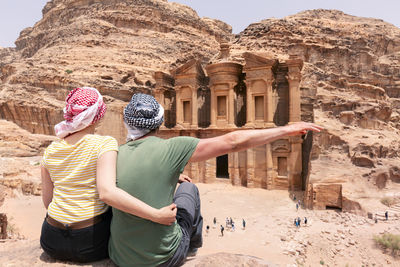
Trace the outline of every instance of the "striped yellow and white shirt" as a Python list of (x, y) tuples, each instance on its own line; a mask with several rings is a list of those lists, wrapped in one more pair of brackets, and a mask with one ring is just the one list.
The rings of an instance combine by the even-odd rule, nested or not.
[(118, 143), (113, 137), (96, 135), (86, 135), (74, 145), (70, 145), (63, 139), (53, 142), (45, 151), (42, 161), (42, 165), (48, 170), (54, 186), (52, 201), (48, 208), (48, 212), (49, 216), (63, 223), (70, 223), (88, 219), (103, 213), (107, 210), (108, 206), (100, 200), (96, 185), (96, 177), (97, 159), (104, 153), (108, 151), (118, 151)]

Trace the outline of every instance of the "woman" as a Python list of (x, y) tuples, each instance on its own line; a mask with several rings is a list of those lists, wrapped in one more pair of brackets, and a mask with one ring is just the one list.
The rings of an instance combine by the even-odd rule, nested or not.
[(118, 148), (117, 142), (113, 137), (94, 135), (95, 128), (106, 112), (106, 107), (100, 94), (96, 89), (85, 87), (75, 89), (67, 95), (64, 113), (65, 120), (55, 126), (55, 132), (60, 139), (52, 143), (46, 150), (43, 157), (41, 169), (42, 183), (42, 199), (47, 210), (47, 214), (42, 226), (40, 242), (43, 250), (56, 259), (80, 262), (87, 262), (100, 260), (108, 257), (108, 242), (110, 233), (111, 211), (108, 206), (109, 205), (128, 213), (165, 225), (170, 225), (175, 221), (176, 209), (175, 203), (160, 209), (153, 208), (116, 187), (116, 160)]

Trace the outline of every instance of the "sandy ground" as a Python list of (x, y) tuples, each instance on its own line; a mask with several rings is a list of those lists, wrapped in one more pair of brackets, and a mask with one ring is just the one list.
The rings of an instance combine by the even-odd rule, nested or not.
[[(198, 184), (202, 201), (202, 212), (204, 219), (204, 245), (198, 252), (198, 256), (207, 255), (219, 252), (224, 252), (254, 256), (280, 266), (400, 266), (400, 259), (392, 256), (374, 245), (373, 235), (386, 232), (400, 234), (400, 226), (399, 221), (378, 222), (376, 225), (372, 220), (352, 214), (337, 212), (332, 210), (326, 211), (296, 210), (295, 203), (289, 196), (288, 191), (269, 191), (261, 189), (252, 189), (240, 187), (234, 187), (229, 184), (220, 183), (216, 184)], [(18, 232), (26, 238), (23, 244), (38, 244), (40, 233), (41, 224), (45, 214), (40, 197), (16, 194), (15, 198), (7, 199), (1, 208), (0, 212), (5, 212), (10, 219), (10, 223), (14, 231)], [(7, 246), (0, 243), (0, 266), (20, 266), (14, 262), (12, 264), (4, 253), (8, 253)], [(40, 266), (46, 262), (46, 266), (53, 264), (42, 255), (34, 256), (37, 252), (31, 255), (37, 258), (32, 266)], [(297, 228), (292, 224), (295, 217), (308, 218), (308, 225)], [(226, 217), (232, 217), (236, 227), (235, 231), (226, 228), (225, 221)], [(220, 224), (225, 226), (224, 236), (220, 236)], [(246, 229), (242, 229), (242, 219), (246, 219)], [(212, 223), (215, 216), (217, 220), (216, 226)], [(207, 234), (206, 228), (208, 224), (210, 228)]]

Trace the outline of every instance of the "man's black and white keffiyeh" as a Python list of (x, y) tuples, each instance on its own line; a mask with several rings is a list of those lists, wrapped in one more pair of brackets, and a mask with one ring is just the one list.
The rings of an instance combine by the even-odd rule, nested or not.
[(134, 140), (143, 136), (152, 130), (157, 129), (163, 122), (164, 109), (156, 100), (153, 96), (145, 94), (140, 93), (132, 96), (131, 100), (124, 110), (124, 119), (125, 125), (128, 130), (127, 140)]

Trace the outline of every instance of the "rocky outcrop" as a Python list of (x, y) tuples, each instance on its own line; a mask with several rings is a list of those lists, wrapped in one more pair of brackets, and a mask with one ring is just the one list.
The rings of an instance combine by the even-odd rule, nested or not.
[(56, 138), (51, 136), (45, 135), (38, 135), (32, 134), (26, 130), (22, 129), (13, 123), (5, 120), (0, 120), (0, 157), (6, 158), (13, 157), (30, 157), (37, 156), (41, 155), (45, 148)]
[(52, 136), (36, 134), (33, 134), (19, 127), (10, 121), (0, 120), (0, 206), (1, 206), (6, 195), (11, 196), (13, 189), (27, 195), (41, 195), (40, 170), (40, 162), (44, 149), (56, 138)]
[(172, 66), (176, 66), (191, 58), (201, 58), (206, 61), (219, 50), (219, 40), (231, 38), (231, 27), (221, 21), (205, 18), (199, 18), (195, 11), (183, 5), (160, 0), (132, 0), (128, 1), (114, 0), (101, 1), (61, 0), (52, 0), (43, 8), (43, 18), (32, 27), (24, 29), (16, 41), (16, 49), (0, 49), (0, 118), (12, 121), (34, 133), (53, 134), (53, 125), (62, 118), (62, 101), (70, 88), (81, 86), (90, 86), (98, 88), (106, 96), (106, 101), (111, 107), (116, 100), (128, 101), (134, 92), (150, 92), (154, 86), (153, 72), (159, 70), (167, 70)]
[[(127, 48), (126, 45), (138, 46), (138, 43), (127, 44), (125, 40), (120, 38), (122, 33), (138, 39), (135, 41), (141, 41), (140, 47), (145, 47), (145, 43), (156, 40), (157, 34), (163, 34), (166, 39), (166, 46), (170, 41), (174, 43), (179, 40), (185, 43), (190, 42), (201, 51), (206, 52), (208, 47), (200, 47), (197, 42), (192, 43), (193, 38), (183, 38), (189, 36), (195, 37), (196, 35), (205, 41), (204, 37), (208, 36), (219, 39), (224, 38), (231, 32), (231, 26), (219, 21), (210, 19), (200, 19), (195, 11), (188, 7), (177, 3), (168, 3), (168, 1), (150, 0), (121, 1), (117, 0), (96, 1), (90, 0), (83, 1), (79, 0), (52, 0), (43, 8), (43, 19), (31, 28), (26, 28), (21, 34), (16, 43), (17, 50), (21, 51), (25, 57), (30, 57), (43, 47), (49, 48), (64, 43), (85, 45), (79, 39), (86, 35), (92, 35), (92, 40), (87, 45), (99, 45), (106, 47), (110, 44), (116, 45), (120, 42), (121, 48)], [(151, 60), (164, 56), (166, 51), (150, 51), (154, 49), (171, 49), (171, 46), (162, 47), (154, 42), (152, 46), (143, 51)], [(191, 53), (195, 51), (194, 47), (186, 47), (178, 41), (177, 45), (171, 53), (182, 54), (181, 48)], [(170, 37), (178, 37), (184, 35), (177, 40)], [(151, 38), (151, 33), (156, 34)], [(112, 37), (120, 37), (115, 39)], [(153, 52), (161, 52), (156, 54)]]
[(400, 183), (400, 168), (396, 166), (394, 166), (389, 169), (389, 172), (390, 178), (393, 182), (397, 183)]
[[(399, 160), (399, 146), (397, 141), (400, 136), (400, 100), (400, 29), (392, 25), (376, 19), (355, 17), (333, 10), (309, 10), (281, 19), (269, 19), (252, 24), (235, 37), (232, 53), (252, 49), (277, 57), (286, 58), (291, 54), (295, 54), (305, 61), (302, 73), (302, 112), (311, 104), (314, 108), (311, 119), (327, 128), (320, 134), (314, 135), (312, 154), (312, 170), (308, 182), (317, 189), (342, 184), (343, 188), (333, 195), (343, 198), (342, 208), (347, 210), (364, 208), (357, 202), (365, 195), (374, 195), (376, 191), (385, 188), (387, 194), (392, 194), (397, 190), (390, 182), (390, 170)], [(310, 186), (305, 199), (312, 203), (312, 191)], [(329, 193), (315, 206), (325, 206)], [(376, 173), (370, 174), (370, 170), (383, 169), (380, 175)], [(327, 190), (331, 193), (336, 191)], [(331, 198), (336, 199), (332, 194)]]
[(4, 66), (16, 60), (19, 56), (19, 54), (17, 53), (15, 48), (4, 48), (0, 47), (0, 69)]

